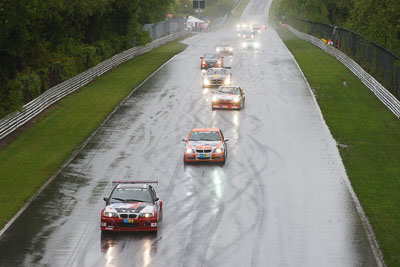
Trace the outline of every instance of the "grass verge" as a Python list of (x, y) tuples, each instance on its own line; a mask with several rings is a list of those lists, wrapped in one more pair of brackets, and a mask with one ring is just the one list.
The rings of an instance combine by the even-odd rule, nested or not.
[(26, 202), (60, 167), (72, 154), (98, 127), (121, 101), (136, 87), (152, 73), (170, 58), (184, 50), (187, 46), (176, 40), (122, 64), (78, 91), (55, 104), (45, 115), (41, 117), (28, 129), (0, 151), (0, 229), (11, 219)]
[(339, 145), (338, 147), (350, 181), (373, 228), (378, 242), (384, 256), (385, 263), (389, 266), (400, 266), (400, 122), (355, 75), (336, 59), (310, 43), (299, 39), (286, 29), (278, 29), (279, 35), (296, 59), (309, 83), (315, 92), (316, 98), (325, 120), (333, 136)]

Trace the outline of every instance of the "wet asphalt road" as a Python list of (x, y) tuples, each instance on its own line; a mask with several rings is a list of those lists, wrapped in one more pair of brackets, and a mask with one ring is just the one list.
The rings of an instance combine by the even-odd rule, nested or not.
[[(346, 175), (335, 144), (306, 84), (292, 57), (272, 29), (268, 29), (261, 37), (263, 45), (259, 51), (243, 51), (238, 45), (234, 29), (227, 28), (216, 32), (201, 33), (184, 41), (190, 46), (165, 66), (131, 97), (98, 132), (86, 147), (16, 221), (0, 239), (0, 266), (376, 266), (372, 251), (345, 183)], [(103, 196), (107, 196), (111, 189), (111, 180), (159, 180), (157, 191), (164, 204), (164, 219), (158, 234), (138, 233), (102, 235), (99, 228), (100, 211), (104, 205)], [(233, 83), (243, 87), (246, 94), (246, 107), (240, 111), (212, 111), (210, 105), (210, 90), (201, 88), (200, 56), (203, 52), (211, 51), (216, 43), (226, 39), (235, 45), (235, 56), (225, 58), (225, 65), (232, 66)], [(224, 166), (211, 164), (183, 165), (183, 141), (193, 127), (217, 127), (222, 129), (228, 141), (228, 160)], [(252, 0), (242, 18), (268, 13), (268, 1)]]

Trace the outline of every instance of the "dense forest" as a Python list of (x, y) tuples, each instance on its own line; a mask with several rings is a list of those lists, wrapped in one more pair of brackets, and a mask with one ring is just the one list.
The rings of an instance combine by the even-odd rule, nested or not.
[(47, 89), (75, 75), (121, 51), (133, 46), (148, 43), (150, 39), (147, 32), (142, 31), (142, 24), (157, 22), (165, 19), (165, 15), (176, 0), (31, 0), (0, 0), (0, 118), (14, 110), (21, 108), (23, 104), (31, 100)]
[(377, 1), (373, 0), (279, 0), (276, 12), (279, 16), (294, 17), (315, 21), (348, 28), (387, 48), (397, 55), (400, 55), (400, 0), (381, 0)]

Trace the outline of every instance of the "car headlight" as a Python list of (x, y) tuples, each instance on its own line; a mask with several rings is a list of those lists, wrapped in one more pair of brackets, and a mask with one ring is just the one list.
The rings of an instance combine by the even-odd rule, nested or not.
[(106, 217), (112, 218), (113, 217), (118, 217), (118, 214), (113, 212), (105, 212), (104, 215)]
[(217, 64), (221, 64), (221, 61), (219, 60), (218, 59)]
[(190, 148), (186, 148), (186, 153), (193, 153), (193, 150)]
[(231, 82), (230, 78), (229, 77), (225, 79), (224, 83), (225, 85), (229, 85)]
[(233, 97), (233, 102), (237, 103), (240, 102), (240, 98), (239, 97), (235, 97), (234, 99)]
[(220, 50), (220, 48), (216, 48), (216, 51), (219, 52)]
[(251, 35), (252, 40), (254, 37), (254, 35)]
[(245, 48), (247, 48), (247, 43), (242, 43), (242, 47)]
[(154, 214), (152, 213), (142, 213), (138, 216), (140, 217), (149, 218), (154, 216)]
[(254, 46), (255, 48), (259, 48), (260, 46), (261, 45), (257, 42), (253, 44), (255, 45)]
[(215, 153), (222, 153), (223, 151), (223, 149), (221, 148), (219, 148), (215, 150)]
[(219, 99), (215, 96), (212, 97), (212, 102), (215, 102)]
[(241, 37), (241, 34), (237, 34), (237, 37)]
[(231, 47), (228, 48), (229, 51), (233, 51), (233, 48)]
[(204, 85), (206, 85), (206, 86), (210, 84), (210, 81), (206, 78), (204, 78), (203, 81)]

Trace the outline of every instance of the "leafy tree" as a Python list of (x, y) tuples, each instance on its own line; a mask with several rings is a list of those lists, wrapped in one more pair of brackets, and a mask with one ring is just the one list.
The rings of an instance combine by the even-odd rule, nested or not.
[(164, 19), (166, 13), (172, 6), (175, 0), (31, 0), (0, 0), (0, 117), (18, 108), (50, 87), (83, 71), (88, 68), (117, 53), (132, 46), (145, 44), (151, 40), (146, 32), (141, 29), (143, 24), (156, 22)]

